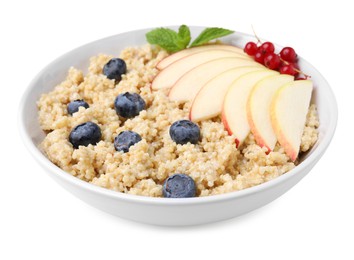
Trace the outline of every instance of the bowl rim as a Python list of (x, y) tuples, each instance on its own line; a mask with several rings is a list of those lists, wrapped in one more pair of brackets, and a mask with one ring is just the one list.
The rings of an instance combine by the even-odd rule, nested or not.
[[(31, 81), (25, 90), (20, 100), (17, 120), (19, 132), (24, 144), (30, 153), (39, 164), (50, 174), (55, 174), (59, 178), (74, 185), (78, 188), (82, 189), (115, 199), (123, 200), (127, 202), (148, 204), (155, 205), (175, 205), (179, 206), (184, 205), (190, 205), (210, 203), (216, 203), (222, 201), (227, 201), (249, 196), (256, 193), (269, 189), (282, 183), (291, 178), (309, 166), (313, 165), (323, 154), (329, 145), (334, 135), (337, 124), (338, 116), (338, 111), (337, 102), (332, 89), (326, 80), (319, 71), (303, 58), (298, 57), (303, 61), (322, 78), (323, 83), (320, 87), (322, 91), (326, 91), (330, 100), (329, 104), (331, 113), (328, 127), (325, 136), (314, 150), (309, 156), (293, 169), (273, 179), (255, 186), (240, 190), (221, 194), (202, 197), (186, 198), (170, 198), (152, 197), (123, 193), (98, 186), (80, 179), (63, 170), (50, 161), (32, 141), (30, 136), (25, 127), (25, 106), (28, 98), (32, 90), (36, 87), (36, 83), (43, 73), (53, 64), (79, 50), (92, 44), (120, 36), (125, 34), (142, 32), (155, 28), (145, 28), (123, 32), (96, 40), (85, 44), (73, 49), (58, 57), (48, 64), (41, 70), (37, 74)], [(252, 35), (238, 31), (237, 34), (243, 37), (249, 37)], [(206, 28), (201, 26), (189, 26), (192, 30), (197, 29)], [(179, 28), (175, 26), (164, 26), (171, 28)], [(274, 44), (278, 47), (280, 45)]]

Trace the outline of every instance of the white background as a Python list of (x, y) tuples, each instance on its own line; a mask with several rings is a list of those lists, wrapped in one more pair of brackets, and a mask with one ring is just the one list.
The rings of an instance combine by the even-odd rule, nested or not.
[[(352, 41), (354, 20), (349, 1), (229, 1), (223, 0), (205, 1), (139, 1), (133, 0), (117, 1), (1, 1), (0, 8), (0, 71), (1, 105), (0, 147), (1, 159), (0, 198), (0, 259), (209, 259), (353, 259), (354, 207), (353, 126), (354, 117), (353, 100), (354, 50)], [(90, 41), (129, 30), (182, 23), (193, 25), (218, 26), (249, 33), (253, 24), (259, 36), (280, 44), (292, 46), (324, 75), (334, 90), (339, 104), (339, 121), (336, 134), (327, 152), (307, 177), (291, 190), (276, 201), (260, 209), (235, 219), (210, 225), (185, 228), (162, 228), (135, 223), (117, 218), (101, 212), (83, 203), (54, 183), (35, 162), (22, 144), (18, 133), (16, 119), (19, 100), (26, 87), (37, 72), (52, 60), (66, 52)]]

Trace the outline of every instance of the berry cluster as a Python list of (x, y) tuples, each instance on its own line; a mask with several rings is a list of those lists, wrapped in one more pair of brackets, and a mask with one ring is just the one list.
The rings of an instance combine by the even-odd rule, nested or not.
[[(264, 42), (258, 46), (255, 42), (248, 42), (244, 48), (244, 52), (249, 55), (254, 57), (255, 61), (256, 61), (264, 65), (270, 69), (279, 71), (282, 74), (286, 74), (294, 76), (298, 79), (301, 72), (297, 63), (297, 55), (294, 49), (290, 47), (284, 47), (279, 54), (276, 54), (274, 44), (270, 42)], [(309, 76), (305, 75), (306, 79)]]

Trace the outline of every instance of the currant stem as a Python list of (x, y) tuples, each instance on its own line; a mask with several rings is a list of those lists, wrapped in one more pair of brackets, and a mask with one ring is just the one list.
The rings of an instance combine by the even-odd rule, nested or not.
[[(302, 71), (297, 69), (294, 67), (294, 70), (299, 73), (304, 75), (306, 78), (306, 79), (311, 78), (311, 76), (306, 74)], [(289, 62), (284, 60), (280, 57), (280, 60), (287, 65), (291, 64)]]
[(257, 43), (262, 43), (260, 39), (255, 32), (254, 27), (255, 26), (251, 25), (254, 35), (257, 40)]
[[(262, 44), (262, 42), (259, 37), (258, 37), (256, 33), (253, 25), (251, 25), (251, 26), (254, 36), (257, 40), (257, 44)], [(306, 74), (302, 71), (297, 69), (297, 68), (294, 67), (294, 71), (296, 71), (296, 72), (301, 74), (305, 76), (306, 79), (311, 78), (311, 76)], [(283, 60), (280, 56), (279, 54), (279, 56), (280, 60), (287, 65), (291, 64), (287, 61)]]

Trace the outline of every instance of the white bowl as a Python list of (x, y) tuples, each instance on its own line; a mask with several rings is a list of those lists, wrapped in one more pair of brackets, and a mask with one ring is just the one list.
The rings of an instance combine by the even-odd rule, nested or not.
[[(291, 171), (275, 179), (257, 186), (243, 190), (215, 196), (183, 199), (157, 198), (144, 197), (120, 193), (99, 187), (83, 181), (65, 172), (48, 160), (38, 148), (39, 143), (44, 139), (44, 134), (39, 125), (36, 103), (42, 93), (49, 92), (57, 84), (65, 78), (68, 69), (71, 65), (87, 72), (89, 58), (100, 53), (117, 54), (127, 46), (138, 46), (146, 43), (145, 34), (152, 28), (123, 33), (93, 42), (78, 48), (58, 58), (43, 69), (33, 80), (24, 94), (20, 105), (19, 126), (24, 143), (32, 155), (50, 176), (71, 193), (87, 203), (104, 211), (120, 217), (140, 222), (159, 225), (193, 225), (218, 221), (238, 216), (263, 206), (279, 197), (301, 180), (312, 168), (322, 156), (329, 144), (334, 134), (337, 121), (337, 107), (335, 98), (329, 85), (320, 73), (311, 65), (300, 57), (299, 61), (301, 68), (311, 76), (315, 86), (313, 101), (317, 104), (320, 122), (319, 133), (319, 139), (311, 151), (304, 156), (301, 163)], [(224, 42), (240, 46), (251, 40), (255, 40), (253, 36), (239, 33), (224, 38)], [(204, 27), (190, 27), (194, 38)], [(174, 30), (178, 27), (170, 27)]]

